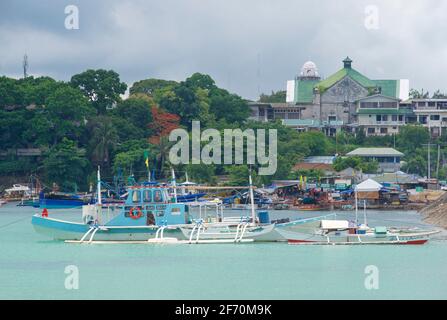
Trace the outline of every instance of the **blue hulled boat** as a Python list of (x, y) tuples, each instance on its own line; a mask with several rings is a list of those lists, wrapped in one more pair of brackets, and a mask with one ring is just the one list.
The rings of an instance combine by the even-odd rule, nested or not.
[(76, 208), (80, 208), (89, 202), (77, 195), (73, 194), (56, 193), (52, 193), (46, 194), (42, 191), (39, 195), (39, 202), (34, 204), (34, 207), (37, 207), (51, 209), (59, 209)]
[(143, 241), (154, 237), (158, 229), (163, 228), (165, 233), (183, 237), (178, 226), (191, 223), (187, 208), (184, 204), (175, 202), (175, 199), (169, 198), (166, 187), (148, 187), (129, 187), (127, 198), (124, 204), (114, 204), (104, 205), (100, 203), (93, 205), (84, 205), (82, 214), (83, 222), (78, 223), (51, 218), (44, 214), (33, 215), (32, 223), (36, 231), (58, 240), (69, 240), (90, 241), (94, 240), (105, 241)]

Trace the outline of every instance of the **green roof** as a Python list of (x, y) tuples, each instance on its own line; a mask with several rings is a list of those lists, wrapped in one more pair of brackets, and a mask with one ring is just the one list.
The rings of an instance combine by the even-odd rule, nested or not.
[(297, 84), (295, 87), (295, 95), (296, 99), (295, 99), (297, 103), (312, 103), (313, 101), (313, 89), (315, 86), (319, 81), (320, 80), (305, 80), (299, 79), (297, 80)]
[(385, 96), (392, 97), (399, 97), (398, 88), (398, 80), (372, 80), (377, 86), (381, 87), (381, 94)]
[(295, 86), (295, 103), (312, 103), (314, 96), (314, 88), (319, 88), (321, 94), (344, 78), (348, 77), (360, 84), (363, 88), (370, 89), (380, 87), (382, 95), (395, 98), (399, 98), (399, 80), (371, 80), (351, 67), (351, 60), (347, 57), (344, 61), (344, 68), (341, 69), (327, 78), (321, 81), (314, 79), (305, 79), (297, 78)]
[(357, 71), (351, 68), (343, 68), (327, 78), (319, 82), (317, 86), (320, 90), (320, 92), (323, 92), (347, 76), (357, 82), (365, 88), (369, 88), (376, 87), (376, 83), (366, 77)]
[(388, 114), (395, 115), (405, 115), (412, 114), (412, 111), (408, 109), (397, 109), (377, 108), (371, 109), (369, 108), (360, 108), (357, 110), (357, 114), (371, 114), (378, 115), (376, 114), (390, 115)]

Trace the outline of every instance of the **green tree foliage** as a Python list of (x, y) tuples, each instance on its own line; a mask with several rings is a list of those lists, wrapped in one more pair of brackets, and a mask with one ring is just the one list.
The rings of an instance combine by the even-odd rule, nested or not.
[(157, 90), (161, 90), (168, 87), (172, 88), (173, 87), (178, 84), (176, 83), (178, 82), (173, 81), (158, 79), (146, 79), (134, 83), (132, 86), (129, 91), (130, 95), (141, 94), (146, 94), (150, 96), (153, 96)]
[[(225, 168), (226, 173), (230, 176), (229, 177), (228, 185), (235, 186), (247, 186), (249, 183), (249, 173), (250, 171), (248, 166), (246, 165), (233, 165)], [(252, 170), (251, 173), (253, 181), (253, 184), (257, 184), (257, 177), (256, 172)]]
[(259, 100), (257, 101), (264, 103), (285, 103), (286, 101), (286, 91), (281, 90), (276, 92), (272, 91), (270, 95), (262, 94), (261, 93)]
[(80, 149), (76, 146), (76, 142), (63, 137), (62, 141), (48, 151), (43, 162), (43, 166), (47, 177), (47, 181), (51, 183), (56, 182), (62, 189), (71, 190), (74, 183), (85, 188), (86, 182), (85, 178), (89, 169), (89, 163), (85, 155), (85, 150)]
[(432, 96), (433, 99), (446, 99), (447, 97), (447, 93), (445, 93), (441, 92), (439, 89), (435, 91)]
[(132, 174), (136, 176), (136, 178), (140, 177), (147, 178), (147, 170), (145, 165), (145, 161), (144, 157), (145, 151), (149, 151), (150, 163), (151, 170), (155, 168), (152, 167), (156, 155), (155, 150), (155, 146), (150, 145), (146, 139), (134, 140), (129, 140), (118, 146), (117, 147), (115, 156), (113, 162), (113, 171), (116, 173), (121, 170), (127, 174)]
[(411, 99), (424, 99), (429, 98), (429, 93), (428, 91), (424, 92), (424, 89), (421, 89), (421, 91), (419, 91), (416, 89), (411, 88), (409, 92), (409, 95)]
[[(152, 122), (151, 106), (148, 101), (140, 98), (130, 97), (130, 98), (118, 103), (117, 107), (113, 111), (113, 116), (125, 121), (127, 125), (131, 126), (130, 130), (134, 132), (138, 137), (148, 137), (150, 134), (149, 124)], [(133, 134), (129, 131), (130, 135)]]
[(215, 165), (190, 164), (185, 167), (185, 169), (188, 174), (188, 178), (194, 182), (203, 183), (215, 184), (217, 182), (216, 179), (216, 170)]
[(99, 116), (92, 119), (88, 124), (88, 130), (90, 134), (89, 146), (89, 150), (90, 158), (93, 164), (108, 167), (110, 166), (111, 156), (116, 147), (118, 139), (117, 131), (110, 117), (103, 116)]
[(191, 121), (196, 120), (201, 121), (202, 126), (210, 126), (216, 121), (236, 122), (241, 123), (246, 120), (249, 114), (249, 108), (247, 102), (240, 97), (216, 86), (214, 80), (208, 75), (196, 73), (184, 81), (178, 83), (173, 81), (167, 81), (156, 79), (149, 79), (140, 81), (135, 83), (130, 90), (131, 94), (144, 93), (152, 96), (157, 104), (167, 112), (176, 114), (181, 117), (181, 125), (190, 127)]
[(125, 93), (127, 86), (124, 82), (121, 82), (118, 74), (112, 70), (105, 70), (101, 69), (95, 70), (89, 69), (89, 70), (73, 76), (70, 81), (72, 86), (79, 88), (90, 101), (99, 114), (103, 114), (106, 112), (106, 108), (111, 107), (121, 100), (120, 95)]
[(400, 128), (399, 133), (396, 137), (396, 145), (402, 152), (406, 153), (411, 154), (417, 149), (422, 147), (422, 144), (427, 144), (429, 139), (428, 129), (420, 125), (405, 125)]
[(49, 96), (47, 100), (47, 104), (46, 109), (54, 145), (61, 141), (62, 137), (66, 137), (75, 140), (81, 136), (87, 120), (93, 113), (93, 110), (85, 97), (76, 89), (66, 86), (58, 89)]
[(310, 131), (308, 132), (304, 132), (299, 134), (298, 138), (300, 144), (307, 148), (307, 155), (320, 156), (327, 155), (330, 147), (330, 143), (327, 137), (321, 132), (314, 132)]
[(352, 168), (358, 170), (362, 170), (363, 173), (376, 173), (378, 169), (378, 162), (376, 161), (364, 161), (366, 160), (360, 157), (337, 157), (334, 162), (333, 165), (334, 169), (338, 171), (341, 171), (348, 168)]

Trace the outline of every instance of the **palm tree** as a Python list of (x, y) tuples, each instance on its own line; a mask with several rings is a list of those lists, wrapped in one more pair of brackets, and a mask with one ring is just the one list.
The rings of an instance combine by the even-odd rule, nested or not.
[(118, 135), (116, 129), (113, 124), (110, 118), (106, 116), (97, 116), (92, 122), (90, 126), (90, 132), (91, 136), (90, 143), (91, 157), (93, 162), (100, 165), (110, 167), (110, 154), (116, 146)]
[(157, 168), (158, 172), (164, 176), (166, 176), (164, 172), (169, 172), (169, 168), (167, 165), (167, 159), (169, 163), (169, 155), (170, 149), (173, 144), (173, 143), (169, 141), (167, 136), (165, 136), (160, 138), (159, 144), (155, 146), (156, 159), (157, 163)]

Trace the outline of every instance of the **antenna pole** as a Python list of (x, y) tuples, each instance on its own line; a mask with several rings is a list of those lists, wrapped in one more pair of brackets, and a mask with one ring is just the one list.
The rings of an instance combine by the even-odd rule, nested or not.
[(24, 78), (25, 80), (28, 76), (28, 58), (27, 54), (25, 54), (23, 60), (23, 72)]

